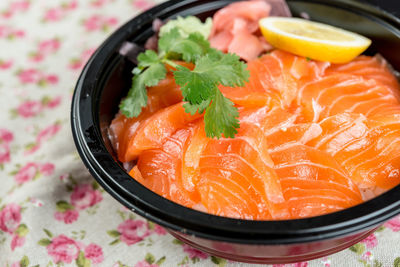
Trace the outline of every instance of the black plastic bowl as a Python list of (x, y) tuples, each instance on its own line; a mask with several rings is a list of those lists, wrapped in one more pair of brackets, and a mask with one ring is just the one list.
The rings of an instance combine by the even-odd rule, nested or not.
[[(178, 205), (150, 191), (130, 177), (116, 160), (107, 136), (107, 129), (112, 119), (117, 112), (119, 102), (126, 94), (131, 82), (132, 63), (117, 52), (124, 41), (131, 41), (142, 45), (152, 34), (151, 25), (154, 18), (167, 19), (180, 15), (196, 15), (202, 18), (210, 16), (217, 10), (234, 1), (222, 1), (210, 0), (202, 1), (188, 0), (180, 1), (174, 0), (155, 7), (128, 22), (109, 37), (91, 58), (82, 73), (77, 84), (72, 104), (72, 131), (76, 145), (84, 163), (95, 178), (108, 192), (125, 206), (144, 217), (169, 229), (172, 234), (183, 241), (197, 248), (212, 254), (239, 261), (259, 263), (286, 263), (312, 259), (333, 253), (346, 248), (361, 240), (382, 223), (400, 213), (400, 186), (395, 188), (368, 202), (339, 212), (306, 219), (282, 221), (251, 221), (226, 218), (207, 214)], [(396, 69), (400, 69), (400, 21), (387, 13), (364, 4), (338, 0), (288, 0), (289, 6), (295, 17), (304, 11), (314, 20), (341, 27), (364, 35), (373, 40), (373, 46), (366, 52), (370, 54), (380, 52)]]

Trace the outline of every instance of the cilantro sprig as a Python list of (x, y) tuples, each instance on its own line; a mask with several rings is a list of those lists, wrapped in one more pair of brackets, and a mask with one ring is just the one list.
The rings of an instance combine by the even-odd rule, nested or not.
[[(208, 137), (215, 137), (219, 138), (223, 135), (229, 138), (234, 137), (239, 127), (239, 112), (232, 102), (221, 93), (217, 86), (221, 85), (233, 87), (243, 86), (250, 76), (246, 65), (236, 54), (225, 54), (215, 49), (211, 48), (209, 43), (202, 34), (196, 32), (190, 33), (187, 37), (183, 36), (177, 28), (173, 28), (159, 39), (158, 46), (158, 53), (149, 49), (138, 56), (138, 65), (133, 71), (132, 86), (127, 96), (120, 104), (120, 110), (127, 117), (138, 117), (143, 109), (147, 104), (147, 94), (146, 87), (157, 85), (167, 74), (166, 64), (177, 69), (173, 72), (176, 83), (181, 86), (182, 93), (185, 102), (184, 107), (186, 112), (194, 115), (197, 111), (200, 115), (205, 111), (204, 119), (205, 125), (205, 131)], [(182, 60), (195, 64), (195, 68), (191, 70), (174, 62), (174, 60)]]

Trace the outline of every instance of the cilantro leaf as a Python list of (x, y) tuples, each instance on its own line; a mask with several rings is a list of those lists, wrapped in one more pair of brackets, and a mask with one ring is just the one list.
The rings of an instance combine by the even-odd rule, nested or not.
[(143, 82), (143, 78), (140, 76), (134, 76), (132, 80), (132, 86), (127, 96), (124, 100), (122, 100), (119, 106), (121, 112), (128, 118), (135, 117), (139, 116), (141, 112), (143, 107), (147, 106), (147, 93), (146, 88)]
[(160, 62), (160, 60), (156, 52), (152, 50), (147, 50), (143, 53), (140, 53), (137, 58), (139, 65), (140, 68), (148, 67), (154, 64), (156, 64)]
[(213, 138), (215, 137), (220, 138), (222, 134), (227, 138), (234, 138), (235, 134), (238, 133), (236, 129), (240, 127), (238, 117), (239, 117), (239, 113), (237, 109), (231, 101), (227, 98), (223, 96), (221, 92), (217, 90), (212, 102), (211, 106), (207, 108), (205, 114), (204, 118), (205, 126), (205, 130), (207, 137)]
[[(146, 54), (141, 54), (144, 61), (140, 61), (139, 66), (148, 66), (144, 71), (138, 74), (135, 74), (132, 80), (132, 86), (127, 96), (121, 103), (119, 107), (121, 111), (127, 118), (139, 116), (141, 112), (143, 107), (147, 106), (147, 95), (146, 86), (154, 86), (158, 84), (160, 80), (164, 79), (166, 76), (166, 70), (165, 65), (160, 62), (152, 61), (154, 62), (147, 61)], [(133, 72), (137, 72), (139, 68), (135, 68)]]
[(217, 53), (215, 54), (207, 55), (199, 59), (196, 63), (196, 67), (193, 72), (195, 72), (207, 75), (208, 77), (216, 82), (225, 86), (243, 86), (245, 81), (248, 81), (249, 76), (249, 72), (246, 68), (246, 64), (240, 61), (240, 59), (237, 55), (231, 54), (221, 54)]
[(185, 112), (190, 114), (193, 115), (198, 112), (200, 114), (202, 114), (206, 108), (208, 108), (211, 102), (211, 99), (208, 99), (203, 101), (199, 104), (192, 104), (188, 102), (187, 102), (182, 106), (185, 108)]
[(184, 100), (189, 102), (192, 104), (199, 104), (205, 100), (210, 98), (214, 95), (216, 88), (217, 84), (215, 80), (210, 77), (207, 73), (199, 73), (195, 71), (197, 67), (196, 66), (194, 71), (191, 71), (187, 68), (182, 66), (178, 66), (176, 71), (174, 71), (174, 76), (176, 84), (181, 85), (182, 95), (184, 96)]
[(188, 39), (193, 42), (198, 46), (201, 51), (198, 56), (202, 56), (206, 54), (206, 53), (210, 53), (213, 50), (218, 51), (216, 50), (211, 48), (210, 45), (209, 41), (202, 36), (201, 34), (197, 33), (193, 33), (189, 35)]
[[(184, 24), (182, 19), (177, 27), (172, 28), (160, 35), (158, 46), (158, 53), (149, 49), (138, 56), (138, 65), (133, 71), (132, 87), (128, 93), (127, 97), (120, 103), (120, 111), (128, 117), (137, 117), (148, 103), (146, 87), (155, 86), (166, 77), (166, 65), (172, 66), (176, 69), (173, 73), (176, 84), (180, 86), (185, 103), (184, 107), (186, 112), (194, 115), (195, 113), (204, 114), (205, 129), (207, 136), (212, 138), (229, 137), (233, 138), (239, 127), (239, 112), (232, 102), (222, 94), (218, 87), (220, 85), (232, 87), (243, 86), (249, 78), (249, 72), (245, 63), (240, 60), (239, 56), (232, 54), (225, 54), (220, 51), (210, 47), (210, 44), (203, 33), (195, 32), (195, 27), (187, 31), (182, 28)], [(195, 67), (191, 70), (174, 62), (174, 60), (181, 60), (194, 63)]]
[(177, 40), (181, 40), (182, 38), (182, 37), (179, 32), (178, 29), (174, 28), (160, 38), (158, 42), (158, 49), (160, 53), (166, 55), (170, 50), (170, 49)]
[(214, 53), (202, 57), (197, 60), (195, 69), (192, 71), (184, 67), (178, 67), (174, 74), (176, 83), (181, 86), (182, 93), (184, 97), (184, 100), (189, 102), (192, 104), (199, 104), (203, 101), (210, 98), (215, 94), (215, 90), (218, 90), (217, 86), (221, 84), (225, 86), (243, 86), (245, 81), (248, 80), (249, 74), (248, 70), (246, 70), (246, 65), (240, 61), (238, 56), (231, 54)]
[(140, 76), (142, 77), (144, 85), (149, 87), (157, 85), (162, 79), (165, 79), (167, 70), (164, 64), (160, 62), (153, 64), (141, 73)]

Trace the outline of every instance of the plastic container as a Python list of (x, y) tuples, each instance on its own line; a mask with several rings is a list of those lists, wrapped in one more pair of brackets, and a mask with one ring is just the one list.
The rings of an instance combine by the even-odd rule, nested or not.
[[(395, 188), (368, 202), (336, 213), (305, 219), (282, 221), (250, 221), (213, 216), (178, 205), (150, 191), (130, 177), (115, 159), (113, 151), (107, 136), (107, 128), (118, 109), (118, 105), (122, 97), (126, 95), (131, 83), (131, 71), (134, 66), (126, 57), (121, 56), (118, 52), (124, 41), (131, 41), (142, 45), (152, 34), (151, 25), (154, 18), (166, 19), (181, 15), (196, 15), (202, 18), (210, 17), (217, 10), (234, 1), (220, 1), (212, 0), (200, 1), (190, 0), (178, 1), (174, 0), (155, 7), (128, 22), (109, 37), (89, 60), (78, 81), (72, 103), (72, 130), (76, 146), (85, 164), (94, 177), (104, 189), (126, 207), (144, 217), (169, 229), (171, 234), (186, 243), (211, 254), (238, 261), (258, 263), (287, 263), (308, 260), (337, 252), (359, 242), (385, 221), (400, 213), (400, 186)], [(400, 69), (400, 20), (381, 10), (356, 2), (333, 0), (288, 0), (293, 15), (297, 16), (302, 12), (306, 12), (312, 20), (319, 21), (357, 32), (373, 40), (373, 46), (366, 52), (370, 54), (381, 53), (396, 69)]]

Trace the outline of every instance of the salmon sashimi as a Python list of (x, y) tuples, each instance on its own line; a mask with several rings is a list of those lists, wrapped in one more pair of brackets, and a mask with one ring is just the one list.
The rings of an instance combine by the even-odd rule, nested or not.
[(184, 206), (191, 207), (197, 203), (196, 199), (192, 200), (190, 193), (183, 189), (181, 172), (183, 151), (185, 144), (192, 133), (192, 128), (178, 130), (171, 136), (167, 138), (160, 148), (147, 150), (140, 154), (138, 161), (137, 168), (133, 168), (130, 174), (149, 189), (166, 198), (174, 201)]
[(348, 112), (362, 114), (366, 116), (371, 116), (385, 113), (396, 113), (400, 111), (398, 98), (393, 94), (393, 90), (389, 87), (371, 79), (367, 80), (359, 76), (344, 74), (338, 74), (336, 73), (307, 84), (301, 88), (297, 97), (297, 103), (304, 106), (304, 114), (310, 121), (317, 122), (325, 118), (338, 114)]
[[(206, 138), (204, 130), (204, 123), (200, 122), (197, 126), (184, 154), (182, 173), (185, 189), (191, 192), (198, 190), (201, 198), (201, 203), (209, 213), (232, 217), (260, 219), (272, 218), (277, 219), (289, 218), (289, 213), (285, 207), (284, 200), (278, 178), (272, 169), (273, 163), (266, 149), (266, 143), (261, 128), (249, 122), (243, 122), (235, 139), (222, 139), (218, 140)], [(244, 195), (236, 195), (237, 199), (236, 207), (232, 210), (222, 212), (223, 202), (214, 200), (226, 197), (218, 194), (226, 194), (216, 188), (221, 186), (228, 190), (233, 188), (237, 191), (242, 186), (241, 192), (247, 192), (251, 187), (251, 200), (248, 195), (243, 199)], [(252, 202), (256, 197), (256, 205)], [(253, 208), (248, 211), (248, 205)]]
[(199, 166), (200, 158), (199, 156), (205, 148), (209, 140), (206, 136), (204, 128), (204, 123), (205, 122), (201, 121), (194, 125), (193, 129), (193, 133), (191, 137), (186, 144), (183, 151), (182, 161), (182, 182), (184, 189), (200, 202), (200, 196), (197, 190), (197, 185), (200, 179), (200, 175)]
[(376, 190), (376, 188), (389, 189), (400, 183), (400, 154), (399, 150), (400, 138), (400, 121), (398, 116), (380, 116), (369, 119), (362, 115), (358, 114), (340, 114), (323, 120), (320, 124), (323, 131), (320, 137), (313, 140), (308, 144), (320, 150), (325, 151), (335, 158), (348, 172), (352, 180), (362, 189)]
[(271, 152), (271, 157), (275, 164), (274, 168), (280, 179), (284, 196), (291, 213), (291, 218), (300, 218), (320, 215), (344, 209), (353, 206), (362, 202), (362, 198), (358, 189), (349, 177), (346, 172), (329, 154), (301, 144), (294, 144), (277, 151)]
[(128, 160), (132, 159), (142, 151), (149, 149), (159, 148), (163, 142), (177, 130), (185, 127), (189, 123), (197, 119), (202, 116), (197, 113), (193, 115), (185, 112), (182, 103), (178, 103), (157, 112), (143, 122), (129, 141), (127, 153)]
[[(183, 97), (179, 86), (175, 82), (173, 78), (172, 73), (168, 73), (166, 79), (162, 80), (158, 85), (148, 88), (148, 103), (141, 113), (138, 117), (128, 118), (120, 112), (112, 122), (109, 129), (112, 143), (120, 161), (125, 162), (132, 160), (132, 156), (127, 155), (128, 144), (130, 140), (135, 133), (141, 123), (153, 114), (161, 109), (177, 103), (181, 102)], [(138, 152), (133, 154), (137, 154)]]
[[(121, 146), (118, 154), (120, 159), (125, 162), (135, 160), (142, 151), (149, 149), (158, 148), (162, 145), (163, 141), (180, 128), (184, 128), (186, 124), (193, 121), (202, 116), (196, 113), (195, 115), (191, 115), (185, 112), (182, 103), (179, 103), (163, 109), (149, 116), (145, 119), (140, 121), (141, 117), (130, 119), (131, 124), (126, 123), (124, 142)], [(139, 119), (140, 123), (137, 123), (135, 119)], [(116, 120), (113, 124), (117, 122)]]
[(299, 57), (283, 51), (276, 50), (270, 53), (248, 63), (248, 68), (250, 72), (250, 77), (249, 82), (242, 87), (235, 88), (219, 86), (224, 95), (229, 98), (237, 105), (245, 107), (279, 106), (283, 108), (290, 106), (297, 95), (299, 89), (303, 84), (308, 83), (321, 77), (329, 64), (311, 61), (307, 61), (304, 57)]
[[(253, 220), (279, 220), (305, 218), (338, 211), (351, 207), (394, 187), (400, 183), (400, 106), (398, 94), (399, 84), (385, 61), (377, 57), (360, 56), (348, 64), (332, 64), (310, 60), (282, 51), (276, 50), (248, 62), (250, 77), (244, 86), (235, 88), (220, 86), (220, 91), (238, 107), (240, 128), (234, 138), (211, 139), (206, 136), (203, 114), (190, 115), (184, 111), (181, 90), (175, 83), (169, 71), (165, 80), (155, 87), (148, 88), (148, 105), (138, 117), (129, 119), (119, 113), (111, 124), (110, 134), (120, 162), (136, 164), (129, 172), (132, 177), (152, 191), (170, 200), (187, 207), (220, 216)], [(269, 12), (268, 7), (260, 1), (251, 1), (255, 7), (263, 5), (254, 13), (238, 9), (220, 12), (216, 19), (211, 39), (228, 51), (232, 44), (244, 42), (247, 37), (242, 31), (257, 36), (252, 29), (256, 17)], [(226, 30), (220, 25), (226, 25)]]
[(379, 56), (370, 57), (368, 56), (359, 56), (351, 62), (346, 64), (334, 64), (329, 68), (327, 70), (327, 74), (336, 73), (342, 73), (351, 74), (363, 77), (364, 79), (369, 80), (371, 79), (376, 81), (391, 88), (393, 92), (396, 96), (400, 96), (399, 95), (400, 86), (398, 81), (391, 71), (391, 68), (388, 63), (383, 57)]
[[(201, 155), (200, 162), (200, 173), (201, 179), (198, 185), (198, 189), (201, 195), (202, 203), (210, 213), (223, 216), (241, 218), (262, 220), (269, 219), (281, 219), (289, 217), (286, 211), (282, 194), (278, 178), (273, 169), (259, 154), (260, 152), (251, 145), (245, 139), (239, 138), (231, 140), (227, 139), (209, 141)], [(225, 207), (229, 204), (229, 208)]]
[[(335, 159), (328, 154), (305, 145), (320, 136), (322, 132), (320, 125), (313, 123), (295, 123), (298, 115), (286, 112), (277, 108), (269, 111), (261, 109), (249, 116), (245, 117), (245, 121), (257, 121), (261, 126), (268, 145), (268, 151), (274, 164), (274, 168), (278, 176), (284, 197), (292, 218), (298, 218), (314, 216), (343, 209), (352, 206), (361, 202), (362, 198), (359, 190), (349, 177), (345, 169), (341, 167)], [(258, 112), (259, 116), (255, 116)], [(334, 203), (337, 201), (341, 203)]]
[[(127, 162), (135, 159), (140, 151), (136, 151), (132, 148), (129, 149), (129, 143), (135, 134), (140, 125), (148, 118), (156, 112), (162, 109), (178, 103), (183, 100), (182, 92), (179, 86), (176, 84), (172, 73), (175, 69), (167, 64), (167, 71), (166, 78), (162, 80), (155, 86), (147, 88), (147, 98), (148, 96), (147, 106), (143, 108), (141, 113), (138, 117), (128, 118), (119, 112), (112, 122), (109, 128), (109, 134), (112, 145), (117, 154), (119, 160), (123, 162)], [(174, 62), (190, 69), (194, 68), (193, 64), (180, 61)]]

